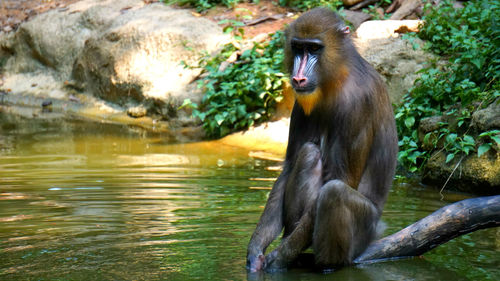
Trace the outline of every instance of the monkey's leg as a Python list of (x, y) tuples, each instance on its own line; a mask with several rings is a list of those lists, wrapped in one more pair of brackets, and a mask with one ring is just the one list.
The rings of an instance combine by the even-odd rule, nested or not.
[(286, 166), (284, 170), (278, 178), (273, 187), (269, 195), (269, 197), (262, 215), (250, 240), (247, 251), (247, 268), (252, 272), (256, 272), (264, 269), (266, 260), (264, 253), (269, 244), (277, 237), (283, 228), (283, 208), (284, 192), (287, 180), (288, 180), (288, 172)]
[(332, 180), (322, 186), (318, 196), (313, 235), (313, 247), (316, 265), (324, 268), (347, 265), (351, 264), (353, 259), (360, 254), (375, 237), (378, 220), (378, 211), (372, 202), (356, 190), (353, 189), (342, 181), (338, 180)]
[(272, 270), (284, 268), (289, 264), (296, 259), (299, 254), (311, 244), (314, 219), (313, 213), (315, 212), (316, 201), (322, 182), (322, 166), (321, 155), (318, 147), (311, 143), (305, 143), (300, 151), (294, 167), (287, 183), (285, 194), (284, 208), (285, 212), (285, 226), (284, 237), (281, 244), (272, 252), (266, 258), (267, 270)]

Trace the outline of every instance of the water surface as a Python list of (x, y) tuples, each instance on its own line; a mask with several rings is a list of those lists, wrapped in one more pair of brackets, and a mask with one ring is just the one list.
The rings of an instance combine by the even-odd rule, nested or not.
[[(456, 239), (431, 251), (421, 258), (352, 267), (326, 275), (302, 269), (279, 274), (247, 275), (245, 268), (246, 245), (263, 209), (269, 190), (278, 174), (279, 162), (251, 158), (247, 150), (223, 146), (215, 142), (188, 144), (173, 144), (163, 135), (125, 126), (59, 119), (35, 120), (6, 115), (0, 111), (0, 280), (243, 280), (247, 279), (294, 280), (451, 280), (500, 280), (500, 231), (496, 229), (482, 230)], [(461, 194), (447, 193), (442, 201), (437, 190), (422, 187), (404, 180), (395, 184), (390, 194), (383, 217), (388, 226), (386, 234), (393, 233), (447, 204), (468, 197)]]

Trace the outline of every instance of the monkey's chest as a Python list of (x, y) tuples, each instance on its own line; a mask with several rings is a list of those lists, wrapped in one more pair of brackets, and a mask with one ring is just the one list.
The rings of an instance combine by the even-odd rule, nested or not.
[(344, 144), (340, 138), (334, 135), (320, 134), (318, 138), (318, 142), (317, 144), (320, 150), (322, 163), (322, 182), (323, 184), (331, 180), (338, 179), (343, 179), (345, 174), (345, 168), (347, 165), (344, 160), (348, 158), (347, 153), (347, 149)]

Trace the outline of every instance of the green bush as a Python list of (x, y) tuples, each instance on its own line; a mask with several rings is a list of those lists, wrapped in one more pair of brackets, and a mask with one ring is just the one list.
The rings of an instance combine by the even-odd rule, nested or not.
[[(195, 8), (200, 12), (211, 8), (217, 5), (224, 5), (228, 7), (231, 7), (243, 1), (239, 0), (162, 0), (167, 4), (177, 4), (181, 6), (183, 6), (187, 5)], [(259, 0), (255, 1), (253, 2), (259, 2), (257, 1)]]
[[(199, 12), (204, 11), (213, 7), (217, 5), (223, 5), (229, 7), (233, 7), (237, 4), (245, 1), (239, 0), (164, 0), (162, 1), (168, 4), (177, 4), (182, 6), (187, 5), (196, 8)], [(342, 4), (342, 0), (307, 0), (303, 1), (295, 0), (278, 0), (279, 4), (282, 6), (294, 7), (300, 10), (307, 10), (316, 7), (322, 6), (326, 6), (334, 8), (340, 7)], [(250, 2), (258, 3), (260, 0), (255, 0)]]
[[(281, 70), (281, 66), (283, 58), (283, 32), (276, 32), (269, 43), (255, 43), (251, 49), (242, 50), (240, 42), (236, 41), (225, 45), (222, 51), (214, 57), (206, 56), (199, 62), (206, 76), (200, 82), (199, 86), (203, 88), (205, 94), (201, 105), (195, 105), (186, 100), (185, 104), (194, 107), (193, 116), (200, 119), (206, 132), (209, 137), (221, 137), (233, 131), (245, 129), (257, 122), (265, 121), (270, 117), (275, 104), (282, 98), (282, 86), (285, 76)], [(237, 55), (235, 62), (228, 62), (228, 58)], [(220, 65), (225, 64), (225, 68)]]
[[(493, 148), (498, 149), (500, 140), (500, 131), (474, 132), (470, 124), (472, 113), (492, 103), (500, 97), (500, 84), (498, 80), (500, 72), (500, 30), (498, 26), (500, 15), (500, 3), (495, 0), (466, 1), (464, 9), (454, 9), (450, 1), (442, 1), (437, 7), (426, 3), (425, 10), (424, 25), (418, 36), (427, 41), (425, 48), (449, 60), (445, 66), (433, 62), (426, 68), (420, 71), (420, 77), (416, 81), (414, 86), (405, 97), (402, 106), (396, 110), (396, 118), (400, 139), (400, 147), (399, 160), (411, 171), (417, 171), (425, 162), (434, 150), (422, 149), (422, 143), (431, 144), (434, 149), (443, 149), (447, 154), (447, 163), (459, 155), (466, 155), (477, 151), (479, 156)], [(423, 143), (418, 142), (417, 128), (421, 119), (436, 115), (444, 116), (438, 128), (424, 137)]]
[(303, 1), (297, 0), (279, 0), (279, 4), (282, 6), (294, 7), (298, 9), (303, 11), (311, 9), (317, 7), (329, 7), (335, 9), (343, 5), (342, 1), (340, 0), (307, 0)]

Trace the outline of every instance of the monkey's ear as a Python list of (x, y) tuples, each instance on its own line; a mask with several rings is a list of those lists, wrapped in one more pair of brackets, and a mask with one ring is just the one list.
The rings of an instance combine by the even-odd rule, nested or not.
[(350, 34), (350, 30), (349, 26), (343, 26), (341, 27), (340, 28), (340, 32), (344, 34), (345, 35), (346, 35)]

